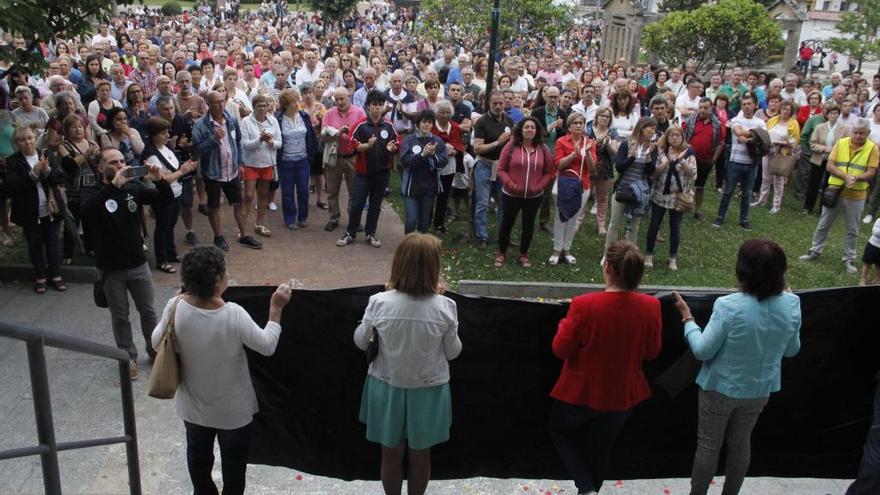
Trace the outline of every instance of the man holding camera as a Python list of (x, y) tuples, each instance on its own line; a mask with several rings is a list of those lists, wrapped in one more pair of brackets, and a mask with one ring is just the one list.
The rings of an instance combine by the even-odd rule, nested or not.
[[(101, 153), (98, 169), (102, 180), (101, 184), (84, 189), (82, 193), (81, 208), (82, 215), (94, 228), (96, 255), (95, 260), (111, 315), (113, 332), (117, 347), (128, 352), (131, 360), (131, 379), (136, 379), (138, 375), (137, 360), (138, 352), (132, 338), (128, 297), (130, 293), (137, 309), (148, 355), (152, 361), (156, 355), (150, 343), (151, 334), (157, 323), (157, 316), (154, 303), (154, 289), (150, 271), (144, 253), (139, 210), (143, 205), (157, 205), (170, 203), (173, 199), (172, 187), (163, 179), (161, 168), (156, 166), (134, 167), (126, 166), (124, 156), (117, 149), (105, 149)], [(149, 188), (135, 179), (144, 174), (154, 183), (155, 188)]]

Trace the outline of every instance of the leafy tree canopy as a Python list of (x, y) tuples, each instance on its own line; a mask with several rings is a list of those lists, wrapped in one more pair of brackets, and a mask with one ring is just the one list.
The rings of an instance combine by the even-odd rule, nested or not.
[(353, 11), (357, 4), (357, 0), (308, 0), (308, 5), (315, 11), (322, 12), (324, 17), (326, 17), (331, 20), (339, 21), (340, 20)]
[(767, 54), (782, 49), (784, 45), (781, 28), (770, 16), (763, 5), (753, 0), (720, 0), (713, 4), (705, 4), (694, 10), (672, 12), (659, 21), (647, 25), (644, 29), (644, 45), (647, 50), (658, 54), (663, 61), (669, 64), (684, 65), (690, 60), (696, 61), (699, 69), (706, 71), (719, 64), (724, 68), (730, 65), (739, 65), (748, 62), (753, 64), (762, 60)]
[[(97, 23), (107, 22), (113, 14), (116, 6), (112, 0), (0, 0), (0, 30), (17, 34), (24, 37), (28, 48), (15, 50), (11, 46), (0, 50), (0, 60), (11, 60), (15, 65), (31, 69), (43, 68), (47, 64), (36, 48), (42, 42), (46, 42), (58, 33), (70, 38), (95, 33)], [(130, 4), (133, 0), (118, 0), (116, 4)]]
[[(466, 0), (423, 0), (420, 4), (420, 19), (424, 33), (437, 39), (446, 39), (457, 41), (464, 39), (483, 40), (488, 39), (490, 33), (492, 2), (487, 0), (480, 1)], [(573, 4), (557, 4), (552, 0), (500, 0), (500, 18), (498, 38), (500, 43), (513, 42), (519, 37), (528, 38), (544, 37), (553, 38), (569, 30), (573, 23)]]

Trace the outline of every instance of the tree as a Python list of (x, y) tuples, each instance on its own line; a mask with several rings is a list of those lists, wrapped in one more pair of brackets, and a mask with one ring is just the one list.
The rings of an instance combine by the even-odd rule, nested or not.
[(663, 0), (658, 7), (661, 12), (691, 11), (698, 8), (706, 2), (706, 0)]
[(341, 21), (343, 17), (351, 13), (357, 4), (357, 0), (308, 0), (308, 4), (313, 10), (322, 12), (323, 22), (325, 24), (331, 20), (337, 21)]
[(12, 61), (14, 65), (30, 70), (41, 69), (47, 65), (39, 49), (40, 43), (45, 43), (58, 33), (68, 38), (93, 34), (98, 23), (107, 22), (113, 14), (117, 4), (129, 4), (133, 0), (119, 0), (115, 2), (108, 0), (2, 0), (2, 4), (7, 7), (0, 10), (0, 30), (17, 34), (24, 38), (27, 45), (26, 49), (15, 49), (10, 46), (0, 49), (0, 60)]
[[(557, 4), (552, 0), (501, 0), (500, 5), (501, 18), (498, 38), (500, 43), (512, 42), (519, 37), (536, 39), (541, 37), (553, 38), (569, 30), (573, 24), (574, 8), (571, 3)], [(459, 0), (423, 0), (420, 5), (422, 32), (437, 39), (449, 39), (455, 42), (465, 39), (483, 40), (488, 39), (491, 26), (491, 1)]]
[(880, 28), (880, 0), (856, 0), (858, 7), (856, 12), (846, 12), (842, 14), (842, 19), (835, 28), (841, 33), (849, 35), (845, 37), (834, 37), (829, 40), (829, 45), (832, 49), (847, 55), (848, 59), (854, 59), (858, 61), (858, 68), (860, 72), (863, 61), (868, 57), (880, 57), (880, 40), (876, 34)]
[(704, 73), (720, 63), (722, 72), (728, 65), (753, 65), (769, 54), (781, 50), (784, 44), (780, 27), (769, 15), (765, 7), (754, 0), (720, 0), (716, 3), (703, 5), (695, 10), (674, 12), (644, 28), (644, 45), (647, 50), (658, 54), (663, 61), (670, 64), (683, 65), (689, 61), (695, 61)]

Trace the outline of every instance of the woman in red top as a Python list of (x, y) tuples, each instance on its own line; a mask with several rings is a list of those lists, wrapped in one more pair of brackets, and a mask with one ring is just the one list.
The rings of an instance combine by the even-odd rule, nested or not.
[[(590, 193), (590, 176), (597, 162), (597, 156), (594, 141), (585, 135), (586, 119), (583, 113), (571, 112), (566, 122), (569, 133), (559, 139), (555, 145), (555, 158), (560, 179), (554, 187), (553, 198), (558, 210), (554, 220), (553, 238), (554, 248), (553, 254), (548, 261), (551, 266), (559, 264), (560, 258), (571, 265), (577, 261), (570, 252), (573, 239), (578, 230), (580, 213), (586, 203)], [(577, 186), (575, 180), (580, 182), (580, 192), (571, 186)]]
[(805, 123), (811, 116), (821, 114), (822, 112), (822, 95), (820, 91), (813, 90), (807, 96), (808, 105), (801, 106), (798, 110), (797, 115), (797, 120), (801, 128), (803, 128)]
[(551, 393), (554, 400), (550, 418), (550, 435), (559, 455), (575, 482), (579, 494), (597, 494), (604, 480), (613, 444), (636, 405), (652, 396), (642, 369), (643, 361), (655, 359), (661, 348), (661, 316), (660, 303), (656, 298), (635, 292), (644, 272), (644, 258), (630, 241), (614, 241), (606, 251), (603, 266), (605, 291), (582, 295), (572, 300), (567, 316), (560, 323), (552, 345), (554, 354), (565, 361), (559, 378)]
[(544, 144), (545, 128), (533, 117), (524, 117), (514, 128), (511, 141), (503, 147), (499, 161), (497, 175), (502, 185), (503, 216), (499, 232), (499, 252), (495, 259), (495, 268), (503, 267), (512, 229), (518, 215), (522, 210), (522, 233), (518, 263), (525, 268), (531, 268), (528, 253), (534, 230), (534, 224), (544, 190), (554, 178), (556, 170), (553, 156), (548, 146)]

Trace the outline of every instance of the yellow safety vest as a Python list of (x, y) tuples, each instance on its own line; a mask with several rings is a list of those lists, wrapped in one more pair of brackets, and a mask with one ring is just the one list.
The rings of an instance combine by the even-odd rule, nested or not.
[[(837, 144), (836, 166), (849, 175), (858, 175), (867, 171), (869, 158), (875, 145), (869, 138), (855, 155), (851, 156), (850, 150), (851, 138), (847, 137), (839, 140)], [(857, 181), (852, 187), (847, 189), (858, 191), (866, 191), (868, 188), (868, 182), (864, 181)], [(845, 186), (845, 180), (832, 175), (828, 180), (828, 185), (833, 186)]]

